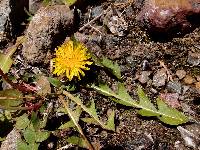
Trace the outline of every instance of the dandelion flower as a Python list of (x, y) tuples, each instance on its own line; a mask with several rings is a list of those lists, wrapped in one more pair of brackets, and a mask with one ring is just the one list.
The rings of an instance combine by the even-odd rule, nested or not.
[(80, 79), (80, 75), (85, 76), (84, 70), (88, 70), (91, 68), (89, 68), (85, 65), (90, 65), (93, 63), (87, 59), (91, 58), (91, 57), (87, 52), (87, 48), (81, 43), (76, 43), (71, 40), (69, 40), (56, 49), (56, 55), (54, 59), (53, 60), (53, 65), (54, 69), (53, 74), (61, 75), (65, 75), (70, 81), (74, 78), (72, 77), (78, 77), (79, 81)]

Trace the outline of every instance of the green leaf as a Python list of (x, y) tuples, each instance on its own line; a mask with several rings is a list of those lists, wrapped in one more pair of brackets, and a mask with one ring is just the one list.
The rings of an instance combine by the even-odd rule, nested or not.
[(113, 130), (114, 132), (115, 130), (115, 125), (114, 120), (115, 122), (114, 118), (115, 120), (115, 111), (112, 110), (109, 114), (108, 112), (108, 118), (107, 122), (106, 127)]
[(107, 85), (101, 86), (101, 85), (98, 87), (94, 85), (90, 86), (94, 89), (107, 96), (111, 97), (111, 100), (115, 101), (117, 103), (128, 106), (135, 107), (141, 109), (137, 112), (141, 115), (144, 116), (152, 116), (156, 117), (166, 124), (175, 125), (176, 125), (188, 122), (188, 117), (187, 117), (182, 113), (178, 111), (175, 109), (169, 107), (163, 102), (159, 100), (157, 101), (158, 109), (159, 109), (158, 111), (154, 105), (153, 105), (144, 92), (141, 87), (138, 87), (137, 94), (138, 92), (139, 100), (139, 104), (130, 97), (130, 96), (123, 85), (124, 84), (119, 83), (118, 86), (118, 92), (116, 93), (111, 90)]
[[(68, 105), (69, 105), (69, 100), (65, 101), (64, 97), (62, 96), (60, 96), (59, 99), (62, 103), (64, 106), (64, 107), (66, 110), (70, 118), (73, 122), (75, 125), (77, 130), (81, 135), (81, 136), (86, 144), (88, 149), (93, 149), (92, 145), (90, 143), (87, 139), (85, 135), (84, 134), (82, 129), (78, 123), (79, 115), (77, 120), (77, 117), (78, 111), (75, 113), (70, 109)], [(66, 93), (68, 93), (67, 91)]]
[(123, 84), (122, 83), (118, 83), (118, 92), (116, 93), (110, 89), (107, 85), (100, 84), (99, 87), (94, 85), (90, 86), (94, 89), (106, 96), (112, 97), (111, 100), (115, 101), (115, 102), (123, 105), (130, 106), (138, 107), (136, 101), (133, 100), (128, 93), (125, 88)]
[[(78, 106), (75, 110), (71, 111), (72, 114), (76, 122), (78, 122), (81, 114), (82, 112), (81, 108), (79, 107)], [(68, 129), (72, 127), (74, 128), (75, 126), (74, 122), (71, 120), (66, 123), (60, 126), (58, 129)], [(67, 113), (66, 110), (63, 110), (63, 112)], [(61, 108), (60, 110), (62, 110)]]
[(93, 118), (85, 117), (87, 118), (81, 118), (81, 120), (85, 122), (85, 123), (99, 125), (99, 123)]
[(160, 99), (158, 97), (157, 102), (157, 103), (160, 114), (162, 114), (162, 115), (158, 117), (161, 121), (167, 124), (173, 125), (177, 125), (182, 124), (188, 122), (188, 120), (189, 120), (187, 116), (184, 115), (184, 114), (173, 108), (171, 108)]
[(61, 87), (62, 83), (61, 81), (55, 78), (48, 77), (47, 79), (50, 83), (51, 84), (55, 87), (58, 87), (56, 88)]
[(149, 99), (144, 92), (140, 86), (138, 86), (138, 90), (137, 91), (139, 98), (139, 102), (140, 108), (143, 108), (139, 110), (138, 113), (143, 116), (159, 116), (158, 112), (157, 114), (157, 109), (155, 107), (150, 101)]
[(12, 65), (13, 61), (10, 57), (9, 55), (4, 54), (0, 54), (0, 66), (1, 70), (5, 73), (9, 73), (8, 72)]
[(58, 129), (68, 129), (74, 127), (75, 127), (75, 125), (71, 119), (70, 121), (69, 121), (66, 123), (61, 125)]
[(78, 146), (82, 148), (88, 148), (87, 143), (81, 138), (76, 136), (72, 136), (67, 138), (67, 142)]
[(63, 2), (69, 6), (70, 6), (76, 3), (77, 0), (63, 0)]
[(12, 65), (13, 61), (11, 58), (13, 54), (17, 49), (20, 44), (24, 42), (25, 38), (23, 36), (19, 37), (18, 37), (16, 42), (15, 45), (12, 46), (8, 48), (7, 47), (6, 54), (2, 54), (1, 52), (0, 57), (0, 66), (1, 70), (5, 73), (8, 73), (9, 70)]
[(33, 127), (30, 126), (23, 131), (23, 135), (27, 143), (32, 144), (36, 142), (37, 136), (35, 131)]
[(0, 91), (0, 105), (6, 107), (4, 108), (8, 107), (9, 110), (9, 107), (13, 107), (18, 106), (23, 102), (22, 96), (23, 96), (21, 92), (15, 89), (5, 89), (7, 90)]
[(121, 72), (120, 67), (117, 63), (110, 60), (105, 57), (103, 57), (102, 62), (101, 60), (102, 65), (109, 69), (113, 75), (114, 75), (119, 79), (121, 79)]
[(23, 114), (23, 115), (17, 118), (16, 117), (16, 122), (15, 127), (20, 130), (23, 129), (25, 129), (30, 123), (29, 118), (28, 120), (28, 115), (27, 114)]
[(36, 133), (36, 142), (42, 142), (46, 140), (50, 135), (50, 132), (44, 131), (40, 132), (42, 131), (40, 131)]
[(25, 142), (21, 140), (18, 140), (17, 143), (17, 150), (28, 150), (29, 148), (28, 144)]
[(0, 142), (4, 141), (6, 138), (1, 138), (0, 136)]
[(100, 121), (96, 111), (94, 100), (91, 101), (91, 105), (88, 107), (85, 106), (78, 97), (74, 97), (73, 95), (66, 91), (63, 91), (63, 94), (70, 98), (70, 99), (76, 103), (86, 112), (93, 118), (94, 118), (95, 122), (99, 122), (97, 123), (103, 128), (109, 130), (113, 130), (113, 127), (112, 129), (107, 127), (102, 121)]

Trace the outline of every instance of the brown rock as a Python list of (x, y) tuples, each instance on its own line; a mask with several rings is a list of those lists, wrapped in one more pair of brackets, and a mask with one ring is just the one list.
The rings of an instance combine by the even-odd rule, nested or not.
[(178, 70), (176, 71), (176, 75), (177, 75), (179, 79), (183, 79), (186, 75), (186, 71), (184, 70)]
[(191, 22), (199, 23), (200, 11), (200, 0), (146, 0), (144, 6), (141, 10), (141, 11), (137, 17), (138, 22), (141, 26), (146, 28), (151, 32), (159, 32), (163, 33), (163, 32), (167, 33), (169, 31), (174, 31), (176, 32), (181, 31), (185, 32), (193, 27), (193, 23)]
[(196, 81), (195, 80), (192, 76), (188, 75), (186, 75), (184, 79), (184, 82), (187, 84), (192, 84)]
[(72, 11), (70, 11), (69, 7), (65, 5), (52, 5), (54, 6), (41, 7), (34, 16), (31, 21), (27, 29), (26, 35), (27, 39), (25, 43), (23, 43), (23, 46), (22, 53), (24, 57), (28, 62), (32, 64), (39, 63), (44, 63), (46, 59), (44, 58), (48, 57), (48, 52), (53, 49), (60, 44), (62, 40), (64, 40), (66, 36), (72, 32), (73, 22), (74, 15), (73, 15)]
[(196, 82), (195, 85), (198, 90), (200, 90), (200, 82)]

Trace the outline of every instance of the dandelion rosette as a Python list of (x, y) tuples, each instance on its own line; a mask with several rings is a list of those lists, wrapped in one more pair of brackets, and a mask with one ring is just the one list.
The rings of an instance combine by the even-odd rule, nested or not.
[(81, 75), (84, 76), (85, 76), (84, 70), (88, 70), (91, 68), (87, 67), (87, 65), (91, 65), (92, 63), (92, 62), (88, 60), (92, 57), (87, 53), (87, 48), (81, 43), (76, 42), (76, 43), (71, 40), (70, 40), (66, 42), (65, 42), (60, 46), (56, 49), (56, 56), (53, 60), (53, 65), (54, 69), (53, 74), (61, 75), (65, 75), (70, 81), (74, 78), (72, 77), (76, 77), (80, 80), (81, 79)]

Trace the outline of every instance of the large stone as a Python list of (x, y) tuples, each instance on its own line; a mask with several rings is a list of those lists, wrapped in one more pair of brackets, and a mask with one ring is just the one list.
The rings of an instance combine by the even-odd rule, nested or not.
[(28, 62), (32, 64), (37, 64), (42, 63), (49, 62), (49, 60), (47, 60), (49, 50), (54, 50), (58, 45), (62, 43), (67, 35), (71, 34), (73, 26), (74, 21), (74, 17), (73, 13), (68, 6), (64, 5), (52, 5), (54, 6), (41, 7), (33, 17), (27, 29), (26, 35), (27, 39), (23, 44), (22, 54), (27, 61)]
[(25, 18), (26, 14), (23, 9), (28, 7), (28, 1), (26, 0), (1, 0), (0, 3), (0, 42), (1, 46), (3, 46), (11, 39), (16, 35), (19, 30), (20, 32), (20, 26), (22, 22)]
[(137, 20), (141, 26), (145, 28), (149, 31), (153, 33), (163, 33), (180, 32), (184, 33), (190, 30), (196, 25), (200, 23), (200, 18), (199, 20), (200, 14), (200, 0), (146, 0), (144, 4), (144, 6), (141, 10), (141, 11), (137, 17)]

